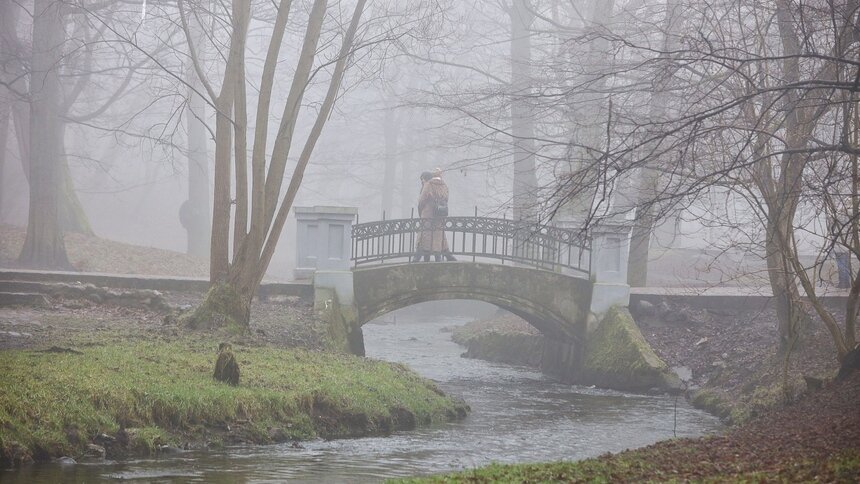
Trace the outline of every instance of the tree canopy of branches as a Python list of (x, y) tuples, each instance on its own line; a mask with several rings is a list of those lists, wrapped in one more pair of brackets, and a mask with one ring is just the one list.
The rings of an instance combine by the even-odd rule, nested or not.
[[(531, 38), (530, 87), (524, 99), (516, 96), (524, 91), (503, 82), (488, 69), (482, 86), (474, 81), (465, 89), (453, 88), (439, 96), (438, 105), (473, 121), (475, 141), (504, 136), (523, 147), (523, 136), (530, 139), (539, 182), (536, 197), (543, 205), (543, 218), (587, 228), (597, 219), (633, 215), (635, 230), (630, 272), (644, 284), (650, 234), (660, 219), (694, 205), (707, 206), (712, 219), (706, 222), (723, 228), (725, 250), (741, 250), (763, 259), (777, 310), (782, 349), (789, 350), (814, 311), (831, 332), (838, 359), (857, 344), (855, 332), (859, 287), (855, 271), (843, 317), (834, 313), (822, 302), (816, 276), (833, 250), (858, 255), (856, 94), (860, 80), (857, 0), (816, 1), (778, 0), (649, 0), (556, 2), (536, 0), (524, 3), (533, 19), (528, 29)], [(529, 103), (534, 133), (520, 136), (497, 112), (515, 108), (515, 100)], [(442, 59), (447, 66), (458, 66), (471, 73), (487, 63), (489, 47)], [(711, 196), (717, 190), (730, 196), (731, 210), (713, 210)], [(728, 215), (736, 210), (750, 215), (744, 221)]]

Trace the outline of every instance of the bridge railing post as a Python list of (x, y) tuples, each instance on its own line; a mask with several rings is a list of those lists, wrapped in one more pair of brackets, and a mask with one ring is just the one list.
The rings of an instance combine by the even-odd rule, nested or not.
[(591, 306), (591, 312), (597, 315), (604, 314), (612, 305), (628, 306), (630, 290), (627, 281), (627, 272), (630, 238), (630, 227), (628, 223), (620, 222), (604, 222), (592, 229), (592, 239), (590, 269), (593, 286)]
[(352, 227), (357, 214), (357, 208), (350, 207), (313, 206), (315, 207), (294, 207), (297, 223), (296, 246), (296, 267), (293, 275), (297, 280), (310, 279), (317, 270), (330, 271), (350, 271), (352, 246)]

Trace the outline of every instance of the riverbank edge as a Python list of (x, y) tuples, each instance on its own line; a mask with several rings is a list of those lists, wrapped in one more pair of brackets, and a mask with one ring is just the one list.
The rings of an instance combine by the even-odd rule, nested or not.
[(215, 448), (233, 444), (269, 444), (318, 438), (333, 439), (379, 435), (464, 418), (470, 410), (466, 403), (446, 395), (433, 383), (401, 365), (334, 353), (233, 345), (241, 371), (240, 386), (234, 387), (212, 380), (217, 340), (195, 338), (153, 342), (101, 341), (97, 338), (69, 348), (52, 347), (45, 350), (7, 350), (0, 353), (0, 384), (5, 390), (0, 397), (0, 466), (6, 468), (65, 457), (93, 460), (125, 458), (198, 448)]
[(694, 438), (668, 439), (643, 447), (576, 461), (518, 464), (495, 464), (465, 471), (387, 481), (402, 483), (509, 482), (833, 482), (856, 482), (860, 474), (860, 413), (856, 413), (856, 403), (860, 395), (860, 371), (856, 370), (842, 378), (831, 381), (814, 391), (808, 391), (794, 405), (774, 408), (733, 427), (723, 434)]
[(468, 348), (463, 357), (531, 367), (569, 383), (598, 386), (621, 391), (663, 391), (673, 393), (681, 391), (682, 383), (663, 360), (651, 349), (626, 308), (613, 307), (603, 317), (597, 328), (587, 336), (586, 348), (579, 365), (571, 366), (567, 361), (554, 361), (545, 337), (540, 334), (532, 334), (491, 324), (479, 324), (476, 328), (469, 324), (452, 329), (452, 341)]
[[(681, 393), (693, 407), (720, 418), (727, 425), (740, 424), (772, 407), (785, 403), (784, 381), (778, 380), (771, 384), (761, 385), (748, 399), (734, 397), (716, 384), (687, 389), (662, 360), (645, 340), (628, 311), (618, 311), (615, 317), (606, 319), (614, 324), (603, 325), (593, 337), (607, 342), (598, 359), (593, 352), (588, 352), (583, 364), (582, 378), (568, 382), (576, 384), (594, 385), (621, 391)], [(546, 341), (543, 335), (524, 331), (516, 326), (500, 322), (496, 325), (492, 318), (452, 328), (452, 341), (466, 348), (463, 357), (534, 368), (554, 377), (563, 378), (543, 368), (542, 354), (545, 350)], [(758, 379), (761, 373), (781, 368), (782, 360), (772, 356), (764, 368), (749, 375), (750, 382)], [(793, 375), (788, 384), (796, 392), (805, 385), (803, 376)], [(636, 375), (636, 369), (646, 369), (644, 383), (629, 385), (630, 379), (641, 379), (643, 375)], [(625, 354), (633, 355), (621, 358), (613, 356)]]

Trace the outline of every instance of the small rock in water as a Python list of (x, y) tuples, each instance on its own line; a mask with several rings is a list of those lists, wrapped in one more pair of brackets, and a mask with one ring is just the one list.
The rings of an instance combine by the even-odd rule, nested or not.
[(304, 447), (297, 441), (293, 441), (290, 446), (291, 448), (298, 449), (304, 449)]
[(183, 452), (184, 451), (180, 448), (168, 445), (160, 445), (158, 448), (159, 452), (167, 454), (174, 454)]
[(94, 444), (88, 444), (87, 447), (86, 456), (91, 458), (104, 459), (106, 454), (105, 448), (101, 446)]
[(61, 465), (73, 465), (77, 464), (76, 460), (71, 457), (66, 456), (62, 456), (55, 461)]

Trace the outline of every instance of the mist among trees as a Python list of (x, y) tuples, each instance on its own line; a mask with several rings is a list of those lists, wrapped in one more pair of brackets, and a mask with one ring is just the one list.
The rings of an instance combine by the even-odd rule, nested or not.
[(255, 288), (265, 276), (285, 277), (292, 262), (290, 213), (295, 204), (355, 205), (365, 220), (413, 216), (420, 172), (439, 167), (451, 187), (452, 213), (491, 215), (588, 231), (603, 220), (625, 220), (632, 225), (629, 284), (648, 285), (649, 253), (690, 240), (715, 259), (730, 253), (755, 261), (747, 272), (726, 273), (717, 284), (754, 276), (774, 291), (783, 348), (788, 349), (814, 314), (830, 331), (838, 359), (855, 346), (859, 286), (853, 270), (847, 305), (836, 313), (820, 302), (823, 274), (839, 253), (855, 266), (860, 250), (858, 175), (858, 2), (642, 0), (525, 0), (466, 2), (435, 0), (331, 2), (321, 0), (118, 2), (36, 0), (0, 3), (0, 126), (3, 221), (28, 227), (18, 263), (21, 267), (71, 270), (62, 235), (76, 232), (183, 251), (208, 260), (211, 282), (232, 300), (229, 318), (245, 325)]

